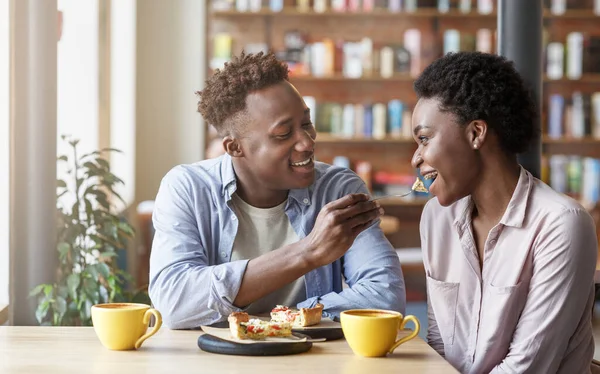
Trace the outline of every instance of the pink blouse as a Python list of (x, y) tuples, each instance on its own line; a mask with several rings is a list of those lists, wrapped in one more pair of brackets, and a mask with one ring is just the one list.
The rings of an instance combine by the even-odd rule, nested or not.
[(501, 221), (489, 233), (484, 248), (483, 271), (480, 267), (471, 224), (472, 202), (469, 196), (448, 207), (442, 207), (435, 198), (427, 203), (422, 216), (420, 229), (424, 262), (427, 278), (429, 327), (427, 337), (429, 344), (458, 370), (463, 373), (563, 373), (568, 374), (589, 373), (594, 350), (591, 319), (594, 296), (594, 277), (597, 253), (597, 241), (594, 221), (587, 211), (572, 199), (556, 192), (522, 168), (517, 186)]

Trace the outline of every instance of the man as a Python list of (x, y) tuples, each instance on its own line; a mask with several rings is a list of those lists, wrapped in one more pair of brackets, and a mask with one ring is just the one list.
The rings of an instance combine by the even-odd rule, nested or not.
[[(177, 166), (163, 178), (156, 200), (153, 221), (156, 230), (150, 262), (150, 296), (156, 308), (161, 311), (166, 325), (175, 329), (196, 327), (224, 320), (234, 311), (245, 310), (252, 314), (268, 313), (276, 304), (311, 308), (318, 303), (323, 304), (325, 316), (338, 316), (341, 311), (354, 308), (379, 308), (405, 312), (405, 290), (399, 260), (379, 227), (379, 217), (384, 213), (378, 203), (369, 201), (368, 191), (361, 179), (349, 170), (314, 161), (316, 131), (310, 120), (310, 113), (301, 96), (289, 82), (287, 66), (270, 54), (260, 54), (236, 57), (210, 78), (200, 96), (198, 109), (208, 123), (215, 127), (222, 139), (226, 155), (194, 164)], [(342, 274), (349, 287), (343, 289)]]

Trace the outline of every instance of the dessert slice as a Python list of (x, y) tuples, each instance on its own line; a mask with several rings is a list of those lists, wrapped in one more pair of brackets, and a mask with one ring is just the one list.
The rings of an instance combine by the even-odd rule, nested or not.
[(292, 327), (302, 327), (315, 325), (320, 323), (323, 309), (323, 304), (316, 304), (316, 306), (312, 308), (300, 308), (299, 310), (290, 308), (286, 306), (278, 305), (271, 312), (271, 321), (280, 322), (286, 322), (291, 323)]
[(269, 321), (264, 321), (257, 319), (250, 319), (248, 314), (245, 312), (233, 312), (228, 318), (231, 335), (237, 339), (246, 339), (261, 340), (267, 337), (283, 337), (292, 335), (291, 327), (291, 323), (285, 323)]
[(428, 192), (427, 188), (426, 188), (421, 180), (422, 179), (417, 178), (413, 185), (411, 189), (417, 192)]

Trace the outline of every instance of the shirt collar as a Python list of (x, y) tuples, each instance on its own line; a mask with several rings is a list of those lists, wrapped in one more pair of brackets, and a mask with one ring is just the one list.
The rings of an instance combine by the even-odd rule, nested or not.
[[(221, 164), (222, 196), (226, 197), (227, 201), (231, 199), (231, 197), (237, 188), (237, 182), (231, 156), (225, 153), (222, 157)], [(288, 196), (292, 198), (302, 205), (310, 205), (312, 201), (311, 197), (314, 184), (309, 187), (301, 189), (291, 189)], [(317, 167), (315, 170), (315, 181), (319, 178), (320, 172)]]
[(525, 219), (525, 215), (533, 182), (532, 180), (532, 176), (526, 169), (521, 166), (520, 169), (520, 176), (517, 185), (505, 212), (500, 222), (502, 224), (506, 226), (512, 226), (518, 228), (522, 227)]
[(233, 167), (231, 156), (226, 153), (222, 157), (221, 164), (222, 196), (225, 196), (228, 202), (231, 198), (231, 195), (234, 193), (237, 187), (236, 182), (236, 178), (235, 173)]
[[(532, 175), (524, 168), (520, 165), (520, 174), (518, 182), (504, 214), (499, 223), (505, 226), (510, 226), (518, 228), (522, 227), (525, 219), (525, 215), (532, 186)], [(460, 212), (454, 221), (454, 225), (458, 227), (462, 227), (471, 221), (471, 215), (473, 208), (473, 204), (471, 196), (467, 196), (457, 202), (457, 211)]]

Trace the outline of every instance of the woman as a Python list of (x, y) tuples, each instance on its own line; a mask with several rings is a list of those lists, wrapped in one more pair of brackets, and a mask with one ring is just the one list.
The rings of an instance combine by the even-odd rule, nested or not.
[(426, 68), (414, 84), (418, 99), (413, 115), (413, 136), (418, 145), (412, 163), (426, 179), (434, 179), (429, 190), (436, 198), (430, 200), (424, 210), (421, 221), (421, 237), (428, 288), (428, 343), (462, 373), (589, 373), (594, 347), (591, 324), (597, 244), (593, 219), (576, 201), (554, 191), (519, 165), (516, 154), (525, 151), (536, 135), (534, 103), (524, 83), (511, 62), (500, 56), (478, 53), (447, 54)]

